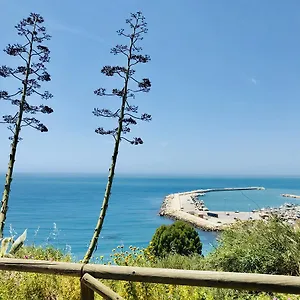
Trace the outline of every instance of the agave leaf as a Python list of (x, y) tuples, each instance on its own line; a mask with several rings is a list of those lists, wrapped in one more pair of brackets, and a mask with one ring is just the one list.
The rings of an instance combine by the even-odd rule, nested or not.
[(9, 253), (10, 254), (14, 254), (21, 248), (25, 241), (27, 236), (27, 230), (26, 228), (22, 235), (20, 235), (12, 245), (10, 250)]
[(7, 250), (9, 246), (9, 242), (10, 243), (12, 242), (12, 238), (10, 237), (11, 238), (6, 238), (2, 239), (0, 253), (0, 257), (4, 257), (7, 253)]

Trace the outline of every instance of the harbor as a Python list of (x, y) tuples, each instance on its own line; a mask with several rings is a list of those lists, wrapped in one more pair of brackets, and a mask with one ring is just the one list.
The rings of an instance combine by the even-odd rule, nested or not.
[(300, 205), (286, 203), (276, 208), (269, 207), (245, 212), (246, 211), (211, 211), (206, 205), (204, 199), (206, 193), (230, 191), (239, 191), (264, 190), (264, 187), (246, 187), (244, 188), (231, 188), (209, 189), (202, 189), (185, 192), (176, 193), (166, 196), (159, 212), (159, 215), (176, 220), (183, 220), (200, 229), (207, 231), (218, 231), (222, 230), (227, 226), (234, 223), (239, 220), (245, 221), (248, 220), (253, 220), (268, 219), (271, 215), (275, 215), (293, 226), (300, 217)]

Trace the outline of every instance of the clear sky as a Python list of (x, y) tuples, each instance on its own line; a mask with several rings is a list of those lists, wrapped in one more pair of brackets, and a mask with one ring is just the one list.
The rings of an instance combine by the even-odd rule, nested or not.
[[(115, 31), (125, 26), (125, 20), (131, 12), (141, 10), (147, 19), (149, 31), (142, 44), (145, 53), (151, 55), (152, 61), (138, 69), (137, 74), (151, 79), (153, 87), (151, 92), (135, 98), (142, 111), (152, 114), (153, 121), (133, 128), (133, 136), (141, 136), (145, 143), (141, 146), (132, 146), (122, 142), (117, 169), (119, 173), (215, 175), (300, 175), (300, 2), (296, 0), (283, 1), (275, 0), (223, 0), (149, 1), (125, 0), (103, 1), (93, 0), (87, 1), (53, 0), (49, 1), (19, 0), (2, 0), (0, 26), (0, 48), (19, 40), (13, 25), (33, 11), (42, 14), (52, 39), (49, 43), (51, 59), (48, 69), (52, 76), (52, 82), (43, 86), (55, 95), (49, 102), (56, 112), (43, 118), (49, 129), (49, 133), (41, 133), (25, 128), (22, 134), (24, 139), (19, 145), (15, 171), (38, 172), (85, 172), (107, 173), (113, 145), (111, 137), (103, 137), (94, 133), (94, 129), (104, 121), (91, 115), (94, 107), (109, 107), (109, 102), (92, 94), (97, 87), (114, 86), (113, 78), (108, 80), (99, 72), (103, 65), (120, 63), (119, 59), (109, 53), (110, 48), (123, 40), (118, 37)], [(9, 151), (8, 129), (0, 125), (0, 171), (6, 171)], [(0, 90), (13, 87), (9, 81), (0, 78)], [(0, 52), (0, 64), (9, 64), (7, 55)], [(9, 108), (0, 102), (0, 115), (7, 113)]]

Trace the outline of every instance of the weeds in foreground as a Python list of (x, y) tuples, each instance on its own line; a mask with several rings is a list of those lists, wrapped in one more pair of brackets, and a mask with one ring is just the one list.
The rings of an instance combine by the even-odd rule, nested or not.
[[(95, 262), (101, 264), (113, 264), (121, 266), (134, 266), (158, 268), (170, 268), (192, 270), (211, 270), (234, 271), (286, 274), (295, 274), (299, 265), (298, 251), (300, 244), (299, 230), (294, 231), (275, 219), (268, 222), (248, 222), (231, 227), (223, 233), (218, 247), (210, 254), (205, 257), (199, 255), (183, 256), (176, 254), (160, 258), (154, 257), (151, 244), (147, 249), (130, 246), (128, 250), (121, 246), (116, 247), (110, 256), (110, 261), (102, 256), (95, 258)], [(103, 282), (126, 299), (165, 300), (169, 299), (206, 300), (230, 299), (245, 300), (293, 300), (300, 299), (300, 296), (292, 295), (273, 294), (232, 290), (158, 284), (104, 280)], [(53, 300), (80, 299), (80, 287), (78, 278), (63, 276), (59, 276), (3, 271), (0, 275), (0, 300), (13, 299), (23, 300), (27, 299), (40, 300)], [(27, 246), (20, 249), (17, 253), (18, 258), (71, 262), (72, 258), (70, 254), (50, 246), (45, 247)], [(102, 299), (97, 295), (95, 299)], [(252, 263), (257, 260), (259, 264)], [(277, 264), (283, 264), (284, 268)], [(269, 258), (272, 253), (272, 259)]]
[[(200, 300), (227, 300), (231, 299), (242, 300), (293, 300), (300, 299), (300, 297), (293, 295), (273, 294), (224, 289), (208, 288), (173, 285), (141, 283), (118, 281), (104, 281), (104, 283), (111, 287), (113, 290), (126, 299), (136, 300), (136, 299), (159, 300), (179, 299)], [(208, 270), (208, 265), (205, 258), (199, 255), (185, 256), (181, 256), (177, 254), (168, 256), (164, 258), (158, 259), (152, 255), (151, 246), (145, 249), (141, 249), (137, 247), (130, 246), (127, 252), (122, 246), (118, 246), (117, 249), (113, 249), (111, 256), (112, 261), (109, 263), (124, 266), (134, 266), (160, 268), (167, 268), (193, 270)]]
[[(277, 295), (262, 293), (244, 292), (233, 290), (192, 287), (185, 286), (128, 282), (120, 281), (104, 280), (103, 283), (109, 286), (116, 292), (126, 299), (158, 300), (176, 299), (207, 300), (223, 299), (252, 300), (295, 300), (300, 298), (294, 295)], [(17, 300), (80, 300), (80, 286), (78, 278), (67, 276), (61, 276), (27, 273), (2, 271), (0, 274), (0, 300), (6, 300), (10, 299)], [(198, 256), (184, 257), (177, 255), (170, 256), (159, 260), (152, 255), (151, 248), (141, 249), (137, 247), (130, 247), (127, 252), (123, 246), (119, 246), (111, 253), (111, 261), (107, 264), (115, 264), (125, 266), (160, 267), (169, 268), (200, 269), (205, 268), (205, 258)], [(25, 246), (18, 253), (19, 258), (55, 261), (72, 262), (71, 256), (60, 251), (52, 247), (42, 248), (43, 247)], [(99, 257), (96, 261), (103, 263), (105, 257)], [(102, 299), (99, 295), (94, 299)]]

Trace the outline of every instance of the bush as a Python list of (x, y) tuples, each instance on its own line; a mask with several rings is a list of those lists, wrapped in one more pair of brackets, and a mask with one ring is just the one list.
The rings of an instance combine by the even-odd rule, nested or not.
[(273, 218), (267, 222), (261, 220), (257, 221), (238, 222), (230, 227), (221, 234), (218, 246), (206, 259), (209, 268), (219, 270), (233, 272), (252, 272), (270, 274), (295, 275), (299, 276), (300, 258), (300, 232), (289, 225), (281, 221), (277, 218)]
[(180, 255), (186, 255), (184, 256), (195, 254), (195, 253), (201, 255), (202, 251), (202, 244), (200, 240), (199, 236), (196, 230), (192, 227), (186, 223), (181, 221), (177, 221), (170, 225), (163, 225), (158, 228), (155, 233), (151, 241), (152, 250), (154, 254), (159, 257), (165, 256), (171, 253), (176, 253)]
[[(127, 282), (115, 280), (106, 280), (102, 282), (113, 289), (113, 290), (126, 299), (163, 300), (175, 299), (200, 300), (236, 299), (237, 300), (295, 300), (299, 298), (295, 295), (283, 295), (251, 292), (226, 289), (220, 289), (159, 284), (155, 284), (135, 282)], [(0, 299), (25, 300), (29, 299), (34, 300), (56, 299), (59, 300), (80, 300), (80, 291), (79, 278), (76, 277), (15, 272), (0, 271)], [(130, 247), (129, 251), (125, 251), (123, 247), (119, 246), (111, 254), (112, 263), (119, 265), (125, 265), (158, 268), (156, 267), (191, 269), (204, 269), (206, 259), (199, 255), (183, 256), (177, 254), (173, 254), (160, 258), (156, 257), (151, 254), (151, 246), (145, 249), (140, 249), (136, 247)], [(59, 250), (49, 247), (45, 248), (37, 247), (23, 247), (19, 254), (21, 258), (47, 259), (52, 260), (69, 261), (70, 257)], [(100, 256), (100, 261), (96, 258), (100, 263), (104, 263), (104, 258)], [(102, 299), (102, 297), (96, 295), (95, 299)]]
[[(228, 289), (206, 288), (202, 287), (173, 285), (132, 282), (127, 282), (115, 280), (105, 280), (104, 283), (120, 295), (126, 299), (136, 300), (140, 299), (149, 300), (165, 300), (174, 299), (179, 300), (183, 299), (190, 300), (229, 300), (233, 299), (238, 300), (293, 300), (300, 299), (295, 295), (287, 295), (268, 293), (251, 292)], [(205, 266), (203, 262), (207, 259), (199, 255), (183, 256), (177, 254), (173, 254), (160, 258), (152, 256), (149, 248), (145, 249), (141, 249), (130, 246), (129, 251), (125, 251), (123, 247), (118, 246), (111, 255), (112, 261), (118, 265), (123, 265), (158, 268), (178, 268), (192, 270), (204, 270)]]
[(15, 257), (18, 258), (26, 259), (43, 260), (58, 261), (71, 262), (72, 258), (70, 254), (66, 253), (59, 249), (57, 249), (51, 246), (44, 247), (38, 246), (25, 246), (27, 247), (22, 247), (17, 253)]
[[(75, 277), (42, 274), (21, 272), (0, 271), (0, 299), (6, 300), (10, 299), (21, 300), (28, 300), (61, 299), (80, 300), (80, 288), (79, 279)], [(67, 262), (71, 261), (70, 255), (65, 254), (61, 251), (49, 246), (45, 248), (31, 246), (27, 246), (21, 248), (17, 253), (16, 257), (24, 259), (46, 260), (53, 261), (63, 261)]]

